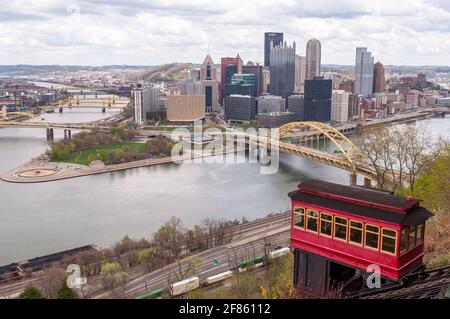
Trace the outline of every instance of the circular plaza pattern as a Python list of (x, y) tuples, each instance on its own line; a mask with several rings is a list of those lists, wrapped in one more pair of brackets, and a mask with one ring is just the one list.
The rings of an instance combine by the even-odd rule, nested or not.
[(47, 177), (59, 174), (63, 171), (59, 168), (31, 168), (33, 169), (28, 169), (17, 171), (14, 175), (18, 177), (26, 178), (30, 178)]

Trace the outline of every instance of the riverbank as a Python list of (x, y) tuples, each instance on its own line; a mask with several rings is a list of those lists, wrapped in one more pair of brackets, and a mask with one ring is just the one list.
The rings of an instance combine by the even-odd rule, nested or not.
[[(137, 168), (149, 166), (173, 163), (179, 163), (180, 161), (193, 160), (200, 158), (226, 154), (235, 152), (235, 150), (229, 151), (225, 151), (215, 154), (200, 152), (202, 153), (192, 152), (178, 158), (164, 157), (148, 159), (113, 165), (105, 165), (101, 162), (95, 165), (87, 166), (71, 163), (42, 161), (38, 158), (33, 159), (10, 171), (0, 177), (1, 180), (12, 183), (42, 183), (87, 176), (107, 173)], [(236, 150), (239, 152), (245, 151), (243, 150)]]

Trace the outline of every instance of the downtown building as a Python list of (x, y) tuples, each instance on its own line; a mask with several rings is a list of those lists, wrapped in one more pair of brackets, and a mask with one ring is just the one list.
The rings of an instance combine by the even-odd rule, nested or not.
[(257, 112), (256, 99), (253, 97), (246, 95), (231, 95), (225, 97), (225, 119), (228, 121), (241, 122), (254, 120)]
[(305, 119), (304, 111), (305, 109), (305, 100), (304, 95), (292, 95), (288, 97), (288, 111), (292, 113), (294, 113), (294, 117), (295, 121), (304, 121)]
[(384, 66), (380, 62), (376, 62), (374, 66), (373, 79), (373, 93), (383, 93), (386, 91), (385, 72)]
[(223, 101), (225, 94), (224, 95), (226, 85), (231, 83), (231, 78), (234, 74), (238, 73), (242, 73), (242, 61), (239, 56), (235, 57), (225, 57), (221, 58), (221, 72), (220, 95), (220, 100)]
[(317, 77), (311, 80), (305, 80), (304, 108), (304, 121), (331, 122), (331, 109), (332, 87), (332, 80), (326, 80), (321, 77)]
[(242, 68), (242, 73), (245, 74), (250, 74), (254, 75), (256, 82), (256, 86), (255, 88), (256, 92), (256, 96), (261, 96), (264, 92), (264, 87), (263, 89), (264, 84), (263, 71), (263, 66), (258, 64), (253, 64), (252, 62), (248, 62), (247, 65), (243, 65)]
[(320, 76), (321, 56), (321, 44), (319, 40), (315, 39), (312, 39), (307, 42), (306, 51), (306, 79), (310, 80), (316, 77)]
[(270, 94), (281, 96), (286, 99), (294, 92), (295, 78), (295, 54), (296, 46), (295, 42), (289, 47), (285, 41), (284, 43), (277, 46), (272, 47), (270, 53), (270, 81), (269, 90)]
[(257, 97), (256, 91), (256, 87), (257, 83), (256, 78), (253, 74), (235, 74), (230, 78), (230, 83), (225, 86), (224, 96), (236, 95), (248, 95), (253, 97)]
[(364, 97), (368, 97), (372, 96), (373, 92), (373, 86), (374, 64), (374, 58), (371, 53), (364, 47), (357, 47), (356, 50), (355, 73), (355, 78), (354, 93), (362, 95)]
[(331, 121), (340, 123), (349, 121), (348, 120), (349, 108), (349, 103), (350, 93), (348, 93), (342, 90), (336, 90), (332, 92), (331, 118)]
[(141, 125), (145, 122), (145, 120), (153, 114), (160, 112), (160, 89), (155, 87), (149, 88), (140, 88), (131, 91), (134, 107), (134, 118), (135, 122)]
[(205, 95), (168, 95), (166, 101), (167, 119), (169, 122), (186, 123), (190, 123), (195, 121), (200, 120), (205, 118)]
[(304, 91), (304, 82), (306, 78), (306, 57), (296, 55), (295, 60), (295, 79), (294, 92), (297, 93), (303, 93)]
[(186, 80), (178, 83), (178, 89), (181, 95), (201, 95), (202, 89), (202, 85), (200, 81), (195, 81), (191, 79)]
[(258, 114), (261, 113), (265, 113), (284, 112), (286, 108), (286, 106), (285, 99), (280, 96), (267, 95), (263, 95), (257, 98), (258, 105)]
[(283, 33), (273, 32), (266, 32), (264, 35), (264, 66), (270, 68), (271, 63), (270, 62), (270, 52), (272, 47), (281, 45), (283, 42)]
[(200, 77), (202, 88), (202, 92), (201, 92), (205, 99), (205, 112), (214, 112), (218, 110), (218, 95), (219, 91), (217, 77), (217, 70), (212, 59), (209, 53), (205, 58), (201, 66), (200, 71)]

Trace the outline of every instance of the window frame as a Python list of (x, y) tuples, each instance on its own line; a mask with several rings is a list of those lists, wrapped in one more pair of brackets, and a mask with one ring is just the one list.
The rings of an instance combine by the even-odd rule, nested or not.
[[(401, 229), (400, 234), (400, 255), (405, 254), (409, 249), (409, 226), (405, 226)], [(406, 246), (404, 250), (401, 249), (401, 246), (402, 238), (405, 237), (406, 241)], [(404, 237), (403, 235), (403, 231), (405, 231), (405, 235)]]
[[(363, 247), (364, 241), (364, 223), (359, 221), (350, 219), (349, 222), (349, 228), (348, 243), (359, 247)], [(355, 242), (351, 241), (351, 235), (350, 237), (351, 231), (352, 229), (356, 229), (361, 231), (361, 239), (360, 243)], [(355, 222), (361, 224), (361, 228), (352, 227), (350, 223)]]
[[(306, 224), (306, 210), (305, 208), (300, 206), (294, 205), (293, 208), (293, 214), (292, 227), (299, 230), (305, 230)], [(296, 215), (300, 215), (300, 213), (298, 213), (294, 210), (297, 208), (303, 209), (303, 227), (299, 226), (298, 227), (295, 223), (295, 217)]]
[[(380, 233), (381, 237), (380, 252), (390, 255), (397, 256), (398, 248), (397, 250), (398, 238), (398, 231), (387, 227), (381, 227), (381, 229)], [(394, 253), (387, 251), (383, 250), (384, 237), (387, 237), (391, 239), (394, 239)], [(384, 235), (383, 232), (384, 230), (393, 231), (395, 234), (395, 236), (388, 235)]]
[[(333, 238), (334, 223), (333, 222), (333, 215), (328, 213), (320, 212), (320, 217), (319, 230), (319, 234), (322, 236), (329, 238)], [(323, 233), (322, 232), (322, 215), (325, 215), (331, 217), (331, 220), (324, 220), (325, 223), (327, 223), (331, 224), (331, 233), (330, 235)]]
[[(318, 211), (311, 209), (307, 209), (305, 213), (306, 218), (305, 223), (305, 230), (308, 232), (316, 234), (319, 234), (319, 228), (320, 224), (319, 223), (320, 215)], [(316, 219), (316, 231), (315, 231), (308, 229), (308, 220), (309, 218)], [(317, 214), (317, 217), (308, 216), (308, 212), (313, 212)]]
[[(408, 237), (408, 251), (414, 248), (418, 245), (417, 242), (417, 226), (415, 225), (411, 225), (409, 226)], [(410, 246), (411, 240), (411, 238), (414, 238), (414, 245), (412, 246)], [(411, 237), (411, 229), (414, 228), (414, 237)]]
[[(375, 251), (379, 251), (380, 249), (380, 229), (381, 227), (377, 225), (366, 223), (364, 226), (364, 248)], [(377, 235), (377, 248), (374, 248), (366, 245), (366, 238), (367, 232), (372, 233), (370, 234), (375, 234), (375, 232), (373, 231), (367, 230), (367, 226), (377, 227), (378, 230)]]
[[(347, 243), (348, 241), (349, 219), (344, 217), (338, 216), (335, 215), (333, 221), (333, 237), (336, 241), (337, 240)], [(335, 236), (336, 234), (336, 218), (344, 219), (346, 220), (346, 224), (337, 223), (337, 225), (341, 226), (345, 226), (346, 228), (346, 237), (345, 239), (339, 238)]]
[[(423, 224), (419, 224), (421, 225), (416, 225), (416, 231), (415, 238), (416, 246), (419, 245), (424, 242), (424, 238), (425, 232), (424, 234), (425, 225)], [(420, 241), (418, 241), (418, 240), (419, 228), (420, 230)]]

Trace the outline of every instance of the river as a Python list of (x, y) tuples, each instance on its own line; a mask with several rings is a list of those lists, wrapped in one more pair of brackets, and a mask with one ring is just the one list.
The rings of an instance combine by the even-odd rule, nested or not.
[[(92, 243), (106, 248), (127, 234), (134, 238), (148, 237), (172, 216), (180, 217), (187, 228), (207, 217), (231, 219), (244, 217), (253, 219), (289, 209), (290, 205), (287, 193), (295, 189), (300, 182), (312, 178), (348, 184), (348, 173), (335, 168), (319, 164), (294, 156), (281, 154), (279, 172), (272, 175), (261, 175), (259, 164), (168, 164), (40, 184), (13, 184), (0, 181), (0, 265)], [(46, 140), (44, 129), (22, 129), (8, 128), (0, 130), (0, 174), (12, 169), (22, 163), (44, 152), (49, 146)], [(81, 110), (73, 109), (72, 112), (45, 114), (46, 119), (56, 122), (91, 121), (110, 115), (96, 110)], [(444, 119), (436, 118), (421, 121), (435, 136), (446, 131), (450, 137), (450, 117)], [(62, 131), (55, 131), (55, 138), (62, 138)]]

